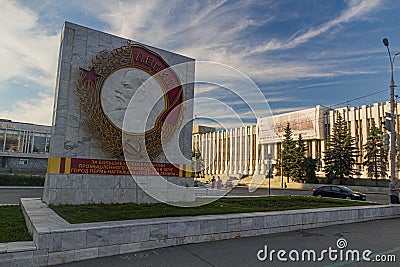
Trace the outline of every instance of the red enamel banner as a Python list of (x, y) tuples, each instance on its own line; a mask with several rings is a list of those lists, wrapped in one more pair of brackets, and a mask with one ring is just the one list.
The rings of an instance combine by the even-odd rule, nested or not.
[(135, 162), (128, 162), (117, 160), (90, 159), (74, 158), (49, 158), (49, 164), (48, 173), (69, 174), (87, 174), (110, 175), (126, 175), (149, 176), (166, 176), (189, 177), (191, 176), (191, 166), (182, 164), (176, 165), (169, 163)]

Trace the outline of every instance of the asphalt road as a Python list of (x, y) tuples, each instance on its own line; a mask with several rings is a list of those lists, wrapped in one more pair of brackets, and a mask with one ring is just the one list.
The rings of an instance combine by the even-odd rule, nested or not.
[(42, 197), (43, 188), (39, 187), (34, 188), (24, 187), (0, 187), (0, 204), (19, 204), (20, 202), (20, 198), (27, 198), (25, 197), (33, 198)]
[[(18, 204), (21, 197), (41, 197), (43, 188), (19, 188), (15, 187), (11, 188), (5, 187), (0, 187), (0, 204)], [(260, 196), (268, 195), (268, 189), (259, 189), (254, 192), (250, 193), (247, 188), (235, 188), (227, 195), (234, 196), (242, 196), (255, 195), (253, 196), (262, 195)], [(293, 195), (308, 196), (313, 195), (311, 191), (296, 190), (288, 189), (271, 189), (271, 195)], [(369, 201), (387, 204), (389, 200), (387, 195), (383, 194), (367, 194), (367, 200)]]
[[(388, 219), (354, 224), (340, 225), (292, 232), (254, 237), (186, 245), (159, 249), (117, 256), (96, 259), (62, 265), (70, 267), (92, 267), (111, 266), (115, 267), (130, 266), (269, 266), (372, 266), (399, 266), (400, 258), (400, 246), (399, 219)], [(340, 251), (343, 251), (343, 259), (346, 259), (346, 250), (358, 250), (361, 259), (364, 250), (370, 250), (372, 255), (365, 254), (372, 260), (369, 262), (358, 262), (330, 261), (328, 253), (323, 254), (325, 261), (314, 261), (294, 262), (287, 255), (292, 250), (296, 250), (302, 255), (303, 250), (315, 250), (318, 259), (322, 250), (330, 248), (338, 251), (331, 254), (340, 257)], [(284, 249), (286, 253), (287, 262), (280, 262), (275, 253), (271, 263), (270, 258), (263, 261), (258, 260), (257, 255), (260, 250), (264, 249), (267, 244), (268, 251)], [(395, 256), (397, 263), (391, 258), (391, 262), (377, 263), (375, 256), (382, 253), (386, 259)], [(339, 238), (344, 238), (347, 246), (338, 247), (337, 243)], [(265, 256), (261, 252), (260, 257)], [(352, 259), (349, 253), (348, 259)]]
[[(247, 188), (243, 187), (237, 187), (230, 191), (228, 195), (233, 196), (246, 196), (250, 195), (259, 196), (267, 196), (269, 193), (267, 188), (262, 188), (258, 189), (254, 192), (250, 193)], [(312, 194), (311, 190), (303, 190), (283, 189), (271, 189), (271, 195), (285, 195), (308, 196), (312, 196)], [(366, 194), (367, 200), (367, 201), (376, 202), (384, 204), (388, 204), (389, 202), (389, 197), (385, 194), (378, 193), (380, 194), (368, 193), (370, 194)]]

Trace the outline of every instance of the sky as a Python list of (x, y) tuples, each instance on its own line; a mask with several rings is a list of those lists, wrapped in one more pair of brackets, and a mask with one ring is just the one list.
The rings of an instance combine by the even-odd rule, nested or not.
[[(53, 106), (60, 33), (64, 21), (68, 21), (185, 55), (198, 60), (208, 60), (228, 65), (238, 70), (253, 80), (267, 100), (273, 114), (277, 114), (320, 105), (331, 107), (363, 105), (387, 101), (389, 96), (390, 65), (386, 49), (382, 43), (382, 38), (388, 37), (393, 53), (400, 51), (400, 26), (398, 22), (399, 0), (377, 0), (315, 1), (311, 0), (251, 1), (180, 1), (176, 0), (162, 1), (85, 1), (21, 0), (17, 1), (1, 0), (0, 17), (0, 118), (50, 125)], [(234, 97), (221, 87), (197, 84), (195, 90), (195, 96), (216, 98), (233, 108), (244, 121), (252, 122), (252, 118), (242, 100)], [(224, 117), (219, 108), (211, 108), (205, 102), (195, 104), (195, 116)], [(395, 79), (400, 82), (400, 71), (395, 63)]]

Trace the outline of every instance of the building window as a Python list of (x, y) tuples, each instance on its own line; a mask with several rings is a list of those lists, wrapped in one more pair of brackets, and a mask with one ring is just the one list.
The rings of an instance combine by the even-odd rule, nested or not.
[(46, 149), (46, 138), (45, 134), (35, 134), (34, 137), (33, 143), (33, 147), (32, 151), (33, 153), (37, 153), (41, 154), (45, 153)]
[(325, 125), (325, 134), (327, 141), (329, 139), (330, 135), (330, 124), (329, 123)]
[(4, 134), (5, 136), (5, 132), (4, 130), (0, 130), (0, 152), (3, 152), (4, 146), (5, 137)]
[(28, 159), (20, 159), (19, 161), (19, 165), (27, 165), (28, 163)]
[(6, 132), (6, 136), (5, 151), (8, 152), (19, 152), (20, 139), (19, 132), (17, 131), (8, 131)]

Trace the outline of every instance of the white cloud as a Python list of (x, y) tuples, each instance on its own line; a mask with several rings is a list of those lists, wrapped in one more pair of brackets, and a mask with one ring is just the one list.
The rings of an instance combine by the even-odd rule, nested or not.
[[(9, 86), (2, 86), (2, 92), (0, 92), (0, 96), (8, 98), (11, 107), (8, 108), (0, 107), (0, 117), (19, 121), (23, 121), (44, 124), (50, 124), (51, 120), (53, 103), (53, 96), (49, 94), (54, 90), (59, 41), (59, 34), (48, 34), (38, 23), (38, 15), (31, 10), (21, 5), (14, 1), (2, 1), (0, 12), (0, 34), (1, 38), (0, 47), (0, 84), (5, 84), (7, 80), (12, 80), (15, 85), (22, 86), (27, 90), (33, 90), (30, 84), (33, 83), (43, 87), (38, 98), (33, 98), (29, 101), (20, 101), (17, 99), (12, 99), (7, 91), (13, 88)], [(17, 80), (23, 80), (22, 84)]]
[(296, 88), (301, 89), (305, 89), (315, 87), (320, 87), (334, 85), (344, 83), (342, 82), (328, 82), (324, 83), (315, 83), (302, 86)]
[[(297, 33), (289, 40), (271, 39), (260, 44), (251, 39), (246, 38), (247, 31), (258, 27), (267, 25), (275, 19), (276, 14), (265, 14), (261, 16), (255, 14), (259, 2), (247, 1), (230, 2), (226, 1), (182, 1), (176, 0), (167, 2), (147, 1), (120, 1), (117, 6), (114, 1), (104, 1), (94, 9), (87, 9), (110, 26), (107, 30), (115, 34), (172, 50), (200, 60), (209, 60), (222, 63), (237, 68), (252, 78), (262, 82), (290, 80), (305, 78), (327, 77), (356, 74), (364, 74), (360, 72), (337, 72), (334, 68), (341, 64), (336, 61), (332, 67), (328, 63), (323, 66), (319, 66), (304, 59), (291, 61), (258, 55), (272, 50), (293, 48), (310, 40), (324, 33), (338, 28), (346, 23), (363, 19), (382, 4), (381, 0), (362, 1), (358, 0), (347, 1), (347, 8), (337, 17), (330, 20), (323, 24)], [(267, 6), (273, 4), (264, 1), (263, 5)]]
[(355, 20), (364, 19), (366, 15), (377, 8), (382, 4), (382, 0), (371, 0), (367, 1), (363, 0), (352, 0), (348, 2), (348, 8), (343, 11), (340, 16), (329, 21), (317, 27), (309, 29), (302, 33), (296, 35), (289, 40), (281, 41), (274, 39), (254, 48), (252, 48), (246, 52), (253, 53), (263, 53), (270, 50), (285, 49), (293, 48), (310, 40), (342, 24), (350, 22)]
[[(263, 83), (270, 81), (287, 81), (303, 78), (312, 78), (359, 74), (369, 74), (374, 72), (359, 70), (349, 71), (337, 66), (343, 66), (343, 62), (327, 62), (322, 66), (301, 57), (290, 60), (267, 56), (263, 53), (273, 50), (293, 48), (327, 32), (337, 29), (347, 23), (363, 19), (382, 5), (382, 1), (376, 0), (367, 1), (353, 0), (347, 2), (348, 6), (339, 16), (315, 27), (298, 32), (287, 40), (270, 39), (261, 44), (253, 39), (247, 38), (247, 32), (267, 25), (275, 19), (276, 13), (257, 15), (255, 5), (271, 5), (267, 2), (239, 1), (235, 2), (225, 1), (147, 1), (107, 1), (91, 2), (73, 1), (66, 3), (78, 7), (89, 16), (94, 16), (107, 24), (105, 30), (114, 34), (171, 50), (202, 60), (209, 60), (224, 63), (240, 70), (252, 78)], [(0, 33), (2, 37), (0, 44), (0, 70), (0, 82), (17, 77), (22, 77), (44, 86), (43, 91), (54, 88), (59, 39), (59, 34), (50, 34), (39, 23), (37, 13), (14, 1), (3, 0), (0, 11)], [(16, 102), (11, 110), (0, 112), (0, 116), (7, 116), (15, 120), (19, 118), (26, 120), (28, 116), (33, 122), (50, 123), (52, 102), (49, 106), (47, 91), (44, 99), (34, 99), (29, 102)], [(205, 93), (214, 90), (210, 87), (200, 89), (198, 93)], [(18, 117), (25, 112), (24, 118)]]
[(1, 38), (0, 47), (0, 70), (0, 82), (15, 77), (23, 77), (31, 80), (44, 86), (54, 88), (58, 54), (59, 34), (55, 35), (49, 34), (37, 24), (38, 15), (31, 10), (13, 1), (2, 1), (0, 12), (0, 34)]
[(0, 110), (0, 118), (9, 119), (16, 121), (27, 122), (32, 122), (45, 125), (51, 125), (51, 117), (53, 109), (54, 97), (46, 93), (41, 92), (38, 99), (34, 99), (27, 101), (17, 101), (9, 108), (5, 110)]

